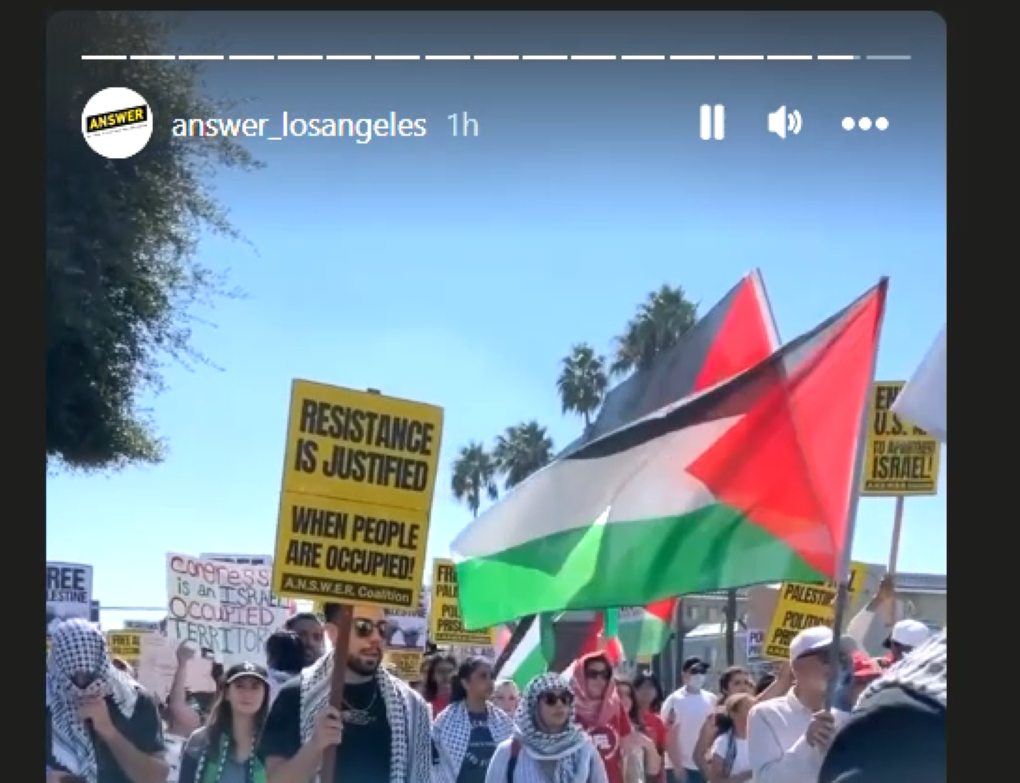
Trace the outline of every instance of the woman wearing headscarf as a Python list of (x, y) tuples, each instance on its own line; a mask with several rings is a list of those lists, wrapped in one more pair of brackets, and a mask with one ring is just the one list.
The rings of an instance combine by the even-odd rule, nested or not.
[(450, 703), (438, 716), (433, 725), (432, 738), (435, 751), (433, 782), (438, 783), (484, 783), (487, 768), (496, 746), (511, 737), (513, 726), (512, 718), (488, 701), (493, 692), (492, 671), (488, 661), (479, 657), (468, 657), (460, 665), (452, 684)]
[(571, 691), (574, 697), (577, 721), (590, 736), (604, 763), (609, 783), (625, 783), (623, 758), (631, 751), (639, 735), (635, 732), (617, 691), (614, 680), (612, 663), (602, 651), (581, 656), (571, 667), (570, 682)]
[(488, 766), (485, 783), (608, 783), (604, 765), (590, 738), (576, 720), (573, 697), (569, 680), (558, 674), (548, 673), (535, 678), (527, 685), (514, 717), (513, 737), (498, 746)]
[(169, 769), (163, 757), (164, 741), (157, 701), (134, 680), (114, 667), (102, 631), (83, 619), (70, 619), (58, 625), (53, 629), (47, 668), (47, 768), (81, 778), (90, 783), (165, 783)]
[(263, 727), (270, 702), (268, 673), (263, 667), (250, 663), (241, 663), (233, 666), (228, 670), (215, 698), (206, 726), (195, 731), (188, 740), (183, 752), (178, 783), (266, 783), (266, 773), (263, 764), (255, 755), (255, 745)]

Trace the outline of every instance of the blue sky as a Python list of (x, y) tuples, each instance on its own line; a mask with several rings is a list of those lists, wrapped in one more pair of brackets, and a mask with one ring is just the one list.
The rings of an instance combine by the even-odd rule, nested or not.
[[(706, 310), (748, 270), (762, 268), (782, 337), (792, 339), (888, 274), (892, 284), (877, 373), (883, 379), (906, 378), (946, 319), (945, 238), (944, 29), (934, 15), (884, 17), (882, 26), (817, 21), (813, 37), (786, 25), (736, 26), (702, 14), (702, 46), (735, 53), (748, 48), (795, 52), (812, 42), (817, 53), (912, 54), (911, 62), (517, 63), (209, 63), (209, 90), (249, 99), (234, 116), (377, 117), (390, 113), (427, 118), (429, 133), (422, 139), (252, 141), (251, 148), (268, 166), (253, 174), (225, 173), (216, 190), (250, 245), (207, 238), (199, 256), (248, 292), (244, 300), (221, 302), (195, 330), (195, 345), (222, 369), (168, 367), (168, 392), (146, 402), (171, 446), (167, 462), (106, 477), (55, 476), (47, 481), (47, 558), (94, 564), (96, 596), (107, 606), (159, 606), (165, 601), (164, 558), (166, 551), (272, 552), (290, 381), (295, 376), (443, 405), (446, 419), (429, 554), (442, 555), (469, 515), (449, 497), (449, 462), (469, 439), (490, 440), (507, 425), (536, 417), (563, 446), (579, 433), (579, 420), (562, 416), (554, 385), (559, 361), (575, 341), (587, 340), (605, 351), (646, 293), (664, 283), (681, 285)], [(939, 497), (907, 500), (900, 558), (901, 570), (945, 572), (945, 456)], [(863, 500), (853, 554), (872, 563), (888, 559), (893, 500)], [(319, 53), (329, 45), (313, 32), (280, 42), (254, 25), (229, 29), (221, 48), (228, 52)], [(658, 51), (672, 19), (599, 34), (598, 46), (635, 54)], [(705, 101), (727, 105), (727, 139), (721, 143), (698, 140), (698, 106)], [(765, 116), (783, 104), (803, 112), (805, 131), (783, 140), (767, 133)], [(478, 139), (449, 138), (445, 116), (466, 110), (483, 125)], [(843, 131), (842, 117), (888, 117), (888, 131)], [(151, 612), (105, 612), (106, 626)], [(390, 34), (377, 18), (362, 21), (384, 44)], [(466, 27), (428, 45), (452, 49)], [(217, 30), (213, 14), (202, 29)], [(400, 39), (388, 51), (412, 45)]]

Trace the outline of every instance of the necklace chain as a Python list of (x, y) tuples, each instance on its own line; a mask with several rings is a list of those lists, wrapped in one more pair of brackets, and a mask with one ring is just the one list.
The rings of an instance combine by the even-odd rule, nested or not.
[(350, 711), (358, 713), (367, 713), (374, 705), (378, 697), (378, 688), (373, 688), (372, 695), (366, 707), (360, 708), (354, 705), (345, 697), (343, 699), (343, 706)]

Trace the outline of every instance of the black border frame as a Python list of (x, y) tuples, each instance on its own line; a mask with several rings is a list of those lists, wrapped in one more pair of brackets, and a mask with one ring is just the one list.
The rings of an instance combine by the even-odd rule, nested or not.
[[(954, 563), (966, 563), (972, 556), (983, 561), (980, 571), (955, 582), (953, 604), (960, 606), (964, 632), (957, 637), (957, 655), (964, 654), (964, 675), (990, 665), (1012, 667), (1009, 645), (987, 646), (983, 657), (979, 651), (981, 643), (994, 640), (966, 631), (970, 623), (968, 607), (991, 603), (1005, 620), (1009, 616), (1012, 584), (1007, 583), (1009, 548), (993, 545), (998, 525), (988, 526), (1004, 516), (1007, 528), (1014, 524), (1011, 489), (1017, 480), (1006, 472), (1006, 461), (982, 459), (979, 448), (967, 448), (973, 426), (966, 406), (969, 401), (995, 417), (985, 416), (985, 431), (1008, 439), (1014, 429), (1008, 387), (996, 381), (1007, 374), (1012, 355), (1006, 315), (1010, 315), (1007, 284), (987, 285), (992, 278), (988, 261), (1004, 251), (989, 246), (996, 225), (1010, 225), (1005, 206), (985, 208), (990, 217), (996, 210), (1004, 213), (998, 222), (971, 226), (971, 215), (985, 216), (971, 204), (987, 192), (969, 187), (972, 164), (979, 178), (998, 175), (1006, 180), (1009, 144), (997, 145), (991, 139), (996, 130), (996, 117), (986, 124), (982, 134), (992, 143), (971, 145), (969, 127), (971, 93), (975, 93), (974, 113), (1009, 107), (1010, 99), (1002, 95), (998, 104), (982, 100), (983, 94), (993, 88), (1010, 89), (1012, 78), (995, 77), (980, 83), (973, 79), (971, 67), (971, 29), (969, 11), (953, 6), (906, 2), (891, 7), (880, 3), (851, 4), (796, 2), (781, 5), (753, 0), (735, 3), (707, 4), (678, 0), (663, 2), (643, 2), (625, 7), (605, 7), (599, 10), (647, 10), (840, 11), (931, 10), (943, 16), (947, 31), (947, 145), (951, 145), (952, 155), (947, 148), (947, 203), (948, 217), (947, 255), (952, 255), (954, 269), (965, 270), (954, 274), (953, 302), (964, 315), (954, 325), (954, 343), (966, 347), (954, 350), (954, 365), (961, 367), (954, 376), (954, 399), (960, 399), (966, 429), (956, 431), (961, 457), (954, 474), (956, 491), (967, 497), (968, 510), (962, 511), (956, 525), (967, 525), (972, 535), (954, 534)], [(43, 373), (33, 369), (38, 356), (31, 347), (33, 340), (11, 308), (3, 308), (1, 317), (8, 339), (9, 386), (23, 399), (23, 409), (40, 408), (35, 385)], [(272, 3), (225, 0), (208, 6), (192, 2), (158, 4), (150, 10), (393, 10), (482, 10), (467, 4), (442, 4), (430, 7), (390, 0), (372, 3), (303, 2), (285, 7)], [(40, 213), (32, 208), (33, 198), (9, 199), (14, 218), (9, 225), (29, 228)], [(588, 5), (560, 2), (551, 7), (533, 1), (508, 7), (501, 4), (491, 10), (538, 11), (592, 10)], [(30, 459), (14, 459), (8, 477), (9, 487), (32, 487)], [(23, 78), (10, 88), (16, 105), (23, 105), (16, 94), (27, 93), (26, 106), (40, 100), (45, 113), (45, 75), (42, 94), (32, 91), (31, 79)], [(44, 73), (46, 24), (52, 15), (61, 11), (88, 9), (73, 2), (63, 2), (42, 12), (42, 58)], [(976, 342), (988, 339), (1000, 352), (983, 351), (999, 361), (967, 369), (979, 351)], [(14, 281), (7, 285), (17, 298), (35, 298), (34, 288), (46, 281)], [(998, 45), (998, 35), (984, 31), (981, 40), (983, 52), (1007, 52), (1007, 47)], [(117, 1), (105, 4), (105, 9), (145, 9), (146, 3), (125, 4)], [(1005, 723), (992, 720), (985, 723), (985, 732), (1004, 731)], [(43, 146), (42, 157), (45, 165), (44, 133), (28, 137), (29, 144)], [(955, 697), (969, 699), (969, 692), (988, 692), (982, 688), (966, 688)], [(4, 644), (1, 648), (14, 666), (14, 646)], [(995, 160), (983, 166), (979, 160), (994, 149)], [(981, 479), (971, 474), (974, 459), (981, 465)], [(21, 192), (28, 196), (35, 188), (35, 180)], [(28, 557), (10, 563), (16, 571)], [(8, 626), (10, 633), (18, 633), (16, 626)], [(28, 538), (18, 542), (33, 547)]]

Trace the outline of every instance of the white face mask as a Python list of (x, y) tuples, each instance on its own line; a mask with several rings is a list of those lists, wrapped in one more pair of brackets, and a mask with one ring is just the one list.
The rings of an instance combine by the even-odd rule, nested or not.
[(688, 679), (688, 683), (691, 688), (700, 689), (704, 686), (706, 678), (706, 674), (691, 674)]

